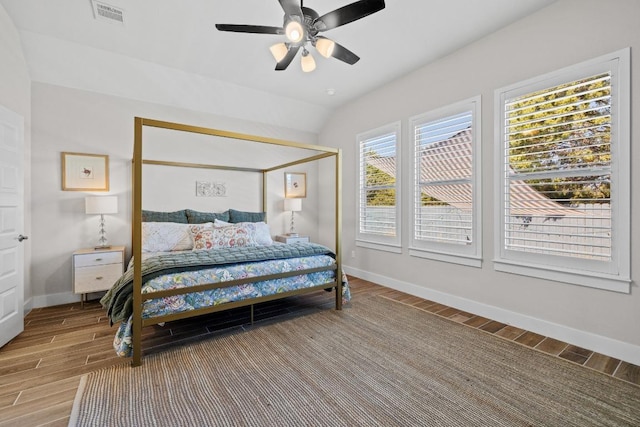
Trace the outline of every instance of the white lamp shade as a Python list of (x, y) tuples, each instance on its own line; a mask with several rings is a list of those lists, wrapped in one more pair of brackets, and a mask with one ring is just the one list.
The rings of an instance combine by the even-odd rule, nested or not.
[(319, 38), (317, 41), (315, 46), (317, 51), (326, 58), (332, 57), (331, 56), (335, 47), (335, 42), (329, 39), (325, 38)]
[(284, 199), (284, 210), (287, 211), (301, 211), (302, 209), (302, 199), (298, 198), (286, 198), (288, 199)]
[(284, 59), (288, 52), (288, 48), (285, 43), (278, 43), (271, 46), (270, 50), (276, 62), (280, 62), (283, 58)]
[(301, 23), (295, 20), (291, 20), (286, 24), (285, 28), (285, 32), (286, 36), (291, 42), (296, 43), (301, 42), (305, 34), (304, 29)]
[(115, 196), (99, 196), (95, 197), (85, 197), (85, 214), (114, 214), (118, 212), (117, 197)]
[(305, 72), (310, 72), (314, 70), (315, 70), (316, 66), (315, 60), (314, 59), (310, 53), (301, 57), (301, 67), (304, 73)]

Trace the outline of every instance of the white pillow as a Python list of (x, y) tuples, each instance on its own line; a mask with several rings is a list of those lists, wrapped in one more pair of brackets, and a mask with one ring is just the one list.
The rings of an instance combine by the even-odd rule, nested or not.
[(219, 228), (232, 225), (255, 224), (255, 235), (253, 236), (255, 240), (258, 245), (265, 246), (272, 245), (273, 241), (271, 237), (269, 225), (264, 222), (255, 222), (245, 223), (243, 222), (234, 224), (216, 219), (212, 226), (215, 228)]
[(169, 222), (142, 222), (142, 252), (162, 252), (186, 250), (193, 250), (193, 242), (189, 228), (190, 224), (175, 223)]

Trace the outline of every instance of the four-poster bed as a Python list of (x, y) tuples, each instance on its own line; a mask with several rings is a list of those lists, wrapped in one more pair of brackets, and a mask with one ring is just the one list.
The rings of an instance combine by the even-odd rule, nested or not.
[[(243, 306), (250, 306), (253, 320), (253, 304), (319, 290), (335, 290), (335, 308), (340, 311), (343, 300), (343, 275), (341, 269), (341, 150), (333, 148), (238, 133), (135, 117), (132, 185), (132, 261), (129, 269), (102, 300), (109, 313), (112, 322), (122, 321), (118, 339), (132, 355), (132, 366), (140, 365), (142, 361), (142, 327)], [(232, 234), (231, 244), (221, 249), (200, 250), (203, 246), (195, 245), (193, 250), (155, 254), (143, 253), (143, 218), (142, 193), (143, 165), (150, 165), (185, 168), (201, 168), (261, 174), (262, 210), (266, 212), (267, 202), (268, 173), (332, 157), (335, 163), (335, 246), (333, 251), (321, 245), (309, 243), (263, 245), (259, 244), (238, 245), (238, 241), (254, 242), (252, 235), (262, 223), (237, 222), (233, 224), (221, 222), (202, 224), (174, 224), (170, 227), (187, 229), (196, 241), (203, 235), (223, 240)], [(299, 158), (280, 164), (252, 167), (168, 161), (143, 158), (143, 132), (146, 127), (214, 137), (216, 140), (227, 139), (294, 149)], [(187, 287), (184, 283), (189, 272), (194, 272), (199, 281)], [(180, 305), (180, 309), (174, 313), (166, 308), (171, 305)], [(161, 309), (154, 312), (151, 307), (160, 305)], [(181, 297), (179, 304), (173, 302)]]

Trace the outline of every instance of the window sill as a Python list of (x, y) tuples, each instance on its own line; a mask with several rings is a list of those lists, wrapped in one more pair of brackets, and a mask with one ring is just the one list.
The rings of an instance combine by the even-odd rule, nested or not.
[(494, 270), (496, 271), (521, 275), (549, 280), (616, 292), (630, 294), (630, 288), (631, 280), (615, 276), (586, 271), (580, 271), (555, 268), (548, 266), (544, 266), (520, 263), (508, 260), (494, 260)]
[(409, 251), (410, 256), (411, 256), (440, 261), (477, 268), (482, 268), (482, 258), (458, 254), (454, 254), (438, 252), (434, 252), (422, 249), (410, 248)]
[(394, 253), (398, 253), (398, 254), (402, 253), (402, 247), (399, 245), (386, 244), (361, 240), (356, 240), (356, 246), (371, 249), (389, 252)]

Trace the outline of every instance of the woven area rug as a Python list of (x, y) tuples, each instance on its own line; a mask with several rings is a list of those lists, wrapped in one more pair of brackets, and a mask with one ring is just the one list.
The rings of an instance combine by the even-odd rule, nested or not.
[(640, 426), (640, 387), (438, 317), (418, 309), (380, 297), (369, 297), (354, 302), (342, 311), (328, 310), (256, 325), (247, 331), (235, 331), (146, 356), (141, 367), (117, 366), (84, 376), (74, 407), (70, 425), (87, 426), (525, 426)]

